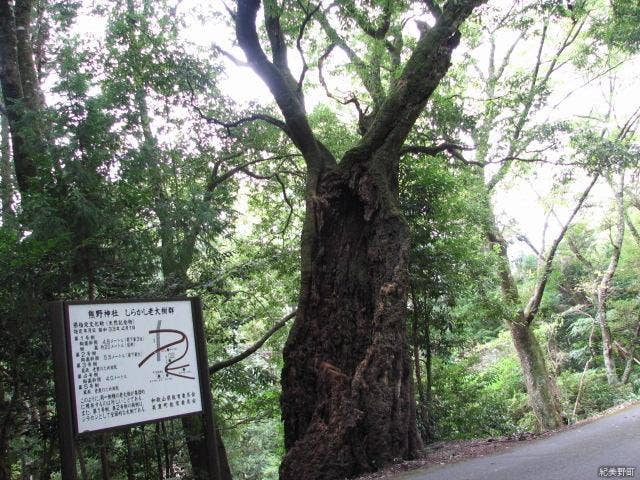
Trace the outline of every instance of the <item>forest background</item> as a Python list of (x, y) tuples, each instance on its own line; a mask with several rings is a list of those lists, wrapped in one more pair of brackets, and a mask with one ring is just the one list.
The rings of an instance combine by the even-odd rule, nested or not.
[[(309, 190), (310, 178), (320, 178), (306, 142), (311, 137), (321, 158), (346, 159), (385, 122), (382, 114), (408, 79), (417, 51), (446, 26), (450, 36), (442, 40), (451, 63), (422, 63), (432, 88), (421, 99), (388, 175), (392, 201), (385, 218), (408, 225), (407, 282), (395, 335), (408, 362), (388, 367), (409, 380), (405, 405), (416, 405), (414, 415), (399, 421), (419, 445), (441, 440), (511, 435), (558, 428), (640, 396), (640, 200), (638, 159), (640, 8), (633, 0), (447, 2), (379, 0), (333, 2), (266, 1), (257, 18), (256, 39), (267, 51), (269, 69), (241, 32), (252, 2), (110, 1), (0, 0), (1, 169), (0, 303), (0, 480), (60, 478), (58, 445), (47, 302), (54, 300), (198, 295), (202, 298), (224, 479), (289, 479), (307, 458), (294, 447), (303, 437), (291, 392), (297, 381), (288, 360), (326, 337), (288, 332), (310, 314), (301, 310), (306, 275), (317, 266), (340, 270), (338, 250), (306, 264), (309, 212), (335, 197)], [(80, 478), (190, 478), (203, 464), (198, 422), (173, 420), (78, 441), (77, 452)], [(367, 446), (367, 459), (344, 460), (351, 475), (374, 469), (389, 462)], [(303, 108), (292, 114), (282, 96), (290, 90)], [(278, 90), (267, 73), (276, 70), (289, 90)], [(301, 111), (312, 137), (296, 132)], [(343, 366), (335, 363), (320, 371), (340, 377)], [(328, 330), (342, 315), (325, 315)], [(343, 349), (359, 348), (352, 334)]]

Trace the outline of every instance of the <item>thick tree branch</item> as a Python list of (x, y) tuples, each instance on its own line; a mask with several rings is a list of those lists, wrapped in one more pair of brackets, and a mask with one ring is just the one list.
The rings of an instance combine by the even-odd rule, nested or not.
[(536, 257), (540, 258), (541, 256), (540, 252), (535, 246), (533, 243), (526, 235), (522, 234), (516, 234), (516, 239), (526, 244), (533, 251), (536, 256)]
[(446, 151), (449, 152), (453, 150), (460, 151), (469, 151), (473, 149), (467, 146), (446, 142), (442, 143), (427, 146), (415, 145), (411, 145), (403, 146), (400, 151), (401, 155), (408, 154), (418, 154), (435, 155)]
[(270, 44), (273, 64), (282, 71), (291, 75), (288, 65), (287, 48), (284, 33), (282, 30), (280, 22), (280, 7), (275, 4), (265, 2), (264, 7), (265, 25)]
[(532, 322), (539, 308), (552, 268), (553, 261), (559, 245), (563, 239), (571, 223), (581, 208), (593, 187), (599, 178), (599, 174), (595, 174), (592, 180), (584, 191), (576, 204), (567, 221), (564, 225), (545, 256), (545, 258), (539, 270), (538, 279), (533, 293), (524, 311), (524, 315), (525, 321), (529, 324)]
[(346, 164), (365, 160), (372, 157), (373, 153), (377, 151), (393, 152), (399, 150), (431, 95), (448, 70), (452, 52), (459, 42), (459, 28), (462, 23), (472, 12), (475, 7), (481, 4), (483, 0), (450, 0), (445, 5), (441, 16), (434, 27), (423, 33), (397, 81), (395, 87), (389, 94), (377, 112), (369, 129), (357, 147), (346, 153), (344, 159)]
[(217, 362), (209, 366), (208, 370), (210, 375), (212, 375), (221, 370), (237, 363), (245, 359), (254, 353), (274, 334), (283, 327), (285, 326), (288, 321), (295, 317), (297, 310), (294, 310), (277, 322), (254, 344), (239, 354), (222, 361)]
[(238, 0), (237, 4), (236, 25), (236, 32), (239, 44), (251, 66), (265, 82), (273, 95), (284, 117), (291, 139), (303, 155), (310, 170), (319, 171), (326, 162), (335, 163), (335, 159), (331, 155), (326, 148), (322, 148), (317, 141), (308, 122), (304, 106), (302, 94), (297, 87), (297, 83), (291, 74), (286, 62), (286, 48), (280, 27), (279, 20), (275, 13), (270, 10), (265, 13), (265, 20), (272, 49), (274, 61), (269, 61), (260, 43), (256, 28), (257, 13), (260, 5), (259, 0)]

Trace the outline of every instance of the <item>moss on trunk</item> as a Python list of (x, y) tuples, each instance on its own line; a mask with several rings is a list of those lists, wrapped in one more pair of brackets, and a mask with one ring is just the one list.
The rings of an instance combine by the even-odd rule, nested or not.
[(558, 397), (558, 393), (555, 381), (549, 374), (541, 347), (530, 326), (522, 318), (518, 321), (509, 323), (510, 330), (514, 345), (519, 357), (527, 390), (529, 403), (542, 431), (556, 429), (564, 424)]

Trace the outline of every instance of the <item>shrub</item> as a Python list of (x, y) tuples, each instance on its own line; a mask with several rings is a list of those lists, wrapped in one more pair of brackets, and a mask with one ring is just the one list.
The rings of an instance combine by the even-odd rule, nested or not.
[[(638, 398), (637, 389), (632, 382), (625, 385), (615, 386), (608, 385), (604, 368), (594, 368), (586, 372), (583, 384), (583, 389), (576, 414), (571, 420), (574, 421), (589, 417), (621, 403)], [(565, 371), (560, 374), (557, 381), (560, 391), (561, 401), (566, 412), (572, 412), (578, 392), (582, 372), (573, 372)]]

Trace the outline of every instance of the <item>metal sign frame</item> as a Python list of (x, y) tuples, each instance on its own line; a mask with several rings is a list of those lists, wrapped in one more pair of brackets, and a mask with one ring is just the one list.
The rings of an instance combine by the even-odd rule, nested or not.
[[(220, 466), (215, 428), (207, 360), (207, 354), (201, 303), (199, 297), (169, 297), (161, 298), (112, 299), (107, 300), (52, 302), (48, 305), (48, 314), (51, 326), (51, 335), (53, 350), (55, 390), (59, 429), (63, 480), (77, 480), (75, 461), (75, 443), (76, 439), (100, 433), (130, 428), (130, 427), (190, 416), (202, 416), (206, 446), (208, 451), (209, 473), (208, 479), (215, 480), (220, 479)], [(69, 306), (75, 305), (166, 302), (169, 301), (190, 301), (191, 307), (201, 404), (201, 411), (159, 418), (141, 422), (125, 424), (98, 430), (78, 433), (77, 426), (74, 379), (73, 375), (69, 321)]]

